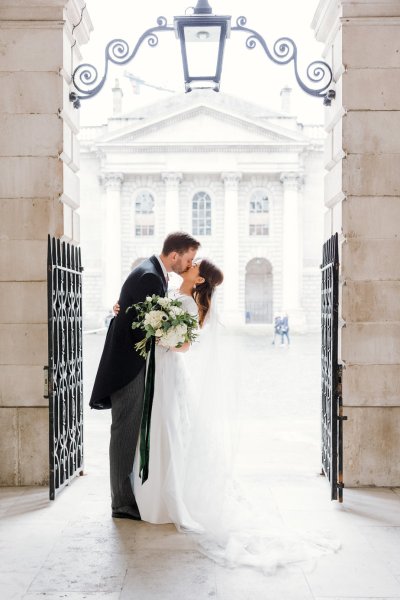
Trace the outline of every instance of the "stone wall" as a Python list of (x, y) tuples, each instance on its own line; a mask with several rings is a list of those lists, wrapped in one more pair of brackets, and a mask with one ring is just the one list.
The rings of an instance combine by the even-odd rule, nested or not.
[[(87, 39), (90, 22), (87, 16), (72, 36), (73, 24), (79, 21), (84, 2), (79, 0), (36, 0), (22, 1), (2, 0), (0, 7), (0, 80), (1, 84), (0, 107), (0, 335), (1, 339), (0, 362), (0, 485), (41, 485), (48, 481), (49, 462), (48, 439), (48, 402), (45, 398), (43, 367), (48, 364), (47, 319), (47, 234), (75, 242), (79, 241), (79, 222), (76, 210), (79, 204), (77, 171), (79, 162), (79, 154), (75, 138), (78, 128), (78, 116), (68, 99), (72, 60), (79, 59), (78, 46)], [(75, 50), (70, 51), (76, 39)]]
[(325, 202), (327, 209), (325, 224), (326, 237), (339, 231), (341, 260), (340, 279), (340, 360), (343, 365), (343, 389), (344, 413), (349, 418), (344, 424), (344, 481), (346, 486), (376, 485), (381, 486), (400, 486), (400, 266), (400, 168), (400, 3), (396, 1), (352, 0), (321, 0), (314, 21), (317, 38), (326, 43), (326, 57), (332, 62), (336, 85), (336, 98), (326, 112), (326, 126), (328, 133), (326, 156)]

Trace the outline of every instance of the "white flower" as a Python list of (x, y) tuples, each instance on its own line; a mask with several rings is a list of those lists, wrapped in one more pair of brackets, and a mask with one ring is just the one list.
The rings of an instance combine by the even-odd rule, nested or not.
[(167, 297), (164, 298), (162, 297), (158, 299), (158, 303), (161, 307), (166, 308), (171, 304), (171, 299)]
[(164, 321), (168, 319), (167, 314), (162, 311), (152, 310), (154, 311), (151, 311), (145, 315), (144, 322), (145, 326), (149, 325), (154, 329), (159, 329), (161, 325), (162, 321)]
[(156, 338), (157, 337), (161, 337), (163, 334), (163, 330), (161, 329), (157, 329), (154, 334)]
[(151, 302), (152, 301), (152, 297), (151, 296), (147, 296), (146, 299), (147, 302)]
[(181, 335), (185, 335), (187, 332), (187, 325), (183, 323), (176, 326), (177, 333)]
[(159, 342), (161, 346), (170, 347), (175, 347), (179, 344), (184, 343), (184, 336), (179, 332), (177, 327), (171, 327), (168, 331), (164, 333)]
[(182, 315), (184, 312), (181, 308), (176, 306), (172, 306), (169, 310), (170, 315), (174, 317), (175, 316)]

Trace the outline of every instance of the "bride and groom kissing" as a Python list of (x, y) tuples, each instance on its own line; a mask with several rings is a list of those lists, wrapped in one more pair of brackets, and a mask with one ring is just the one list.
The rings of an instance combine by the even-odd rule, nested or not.
[(155, 370), (153, 404), (151, 417), (149, 471), (148, 479), (142, 482), (139, 472), (140, 434), (145, 389), (146, 361), (135, 349), (135, 345), (140, 339), (141, 333), (131, 328), (135, 311), (127, 311), (128, 307), (143, 301), (151, 295), (166, 296), (168, 291), (168, 273), (173, 272), (182, 277), (180, 289), (170, 291), (170, 295), (181, 302), (182, 309), (198, 319), (200, 330), (206, 329), (212, 310), (214, 289), (223, 282), (223, 273), (208, 259), (194, 260), (200, 243), (187, 233), (178, 232), (167, 235), (160, 256), (154, 255), (145, 260), (130, 273), (122, 287), (118, 302), (119, 311), (110, 324), (89, 404), (94, 409), (111, 409), (112, 417), (110, 444), (110, 473), (112, 517), (142, 520), (152, 523), (174, 523), (179, 530), (202, 532), (203, 527), (193, 516), (196, 510), (190, 499), (198, 502), (198, 495), (189, 492), (198, 486), (196, 467), (200, 450), (193, 451), (195, 437), (194, 422), (199, 404), (196, 377), (201, 372), (198, 363), (196, 370), (188, 370), (184, 354), (191, 349), (189, 342), (171, 351), (160, 346), (155, 347)]
[[(234, 459), (240, 437), (237, 425), (238, 399), (245, 402), (235, 383), (237, 355), (227, 356), (230, 347), (224, 343), (224, 352), (219, 351), (221, 340), (215, 290), (223, 281), (223, 273), (208, 259), (194, 260), (200, 243), (187, 233), (178, 232), (167, 235), (160, 256), (155, 255), (144, 261), (131, 272), (122, 287), (118, 302), (119, 311), (110, 323), (90, 402), (91, 407), (97, 409), (111, 409), (110, 470), (112, 517), (146, 521), (155, 524), (174, 523), (179, 532), (194, 533), (201, 552), (223, 566), (251, 566), (271, 575), (278, 567), (312, 561), (320, 555), (337, 551), (341, 544), (327, 532), (298, 533), (276, 523), (265, 510), (255, 510), (246, 490), (239, 485), (234, 475)], [(145, 477), (141, 471), (144, 410), (150, 361), (146, 361), (134, 347), (143, 337), (137, 328), (132, 329), (136, 311), (126, 309), (153, 296), (164, 297), (167, 293), (169, 271), (181, 275), (182, 281), (179, 289), (167, 294), (181, 303), (182, 311), (198, 319), (200, 335), (193, 344), (186, 343), (179, 348), (167, 348), (160, 344), (153, 344), (155, 365), (151, 427), (146, 429), (150, 444)]]

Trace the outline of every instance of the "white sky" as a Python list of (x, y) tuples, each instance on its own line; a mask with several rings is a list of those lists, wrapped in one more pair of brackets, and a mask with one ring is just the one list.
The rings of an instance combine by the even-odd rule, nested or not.
[[(227, 40), (221, 82), (221, 91), (248, 99), (272, 109), (280, 107), (280, 89), (287, 84), (293, 88), (292, 99), (293, 112), (305, 123), (323, 123), (323, 100), (306, 95), (298, 86), (293, 74), (293, 64), (282, 66), (274, 64), (259, 46), (251, 51), (245, 47), (246, 35), (241, 32), (232, 32), (231, 38)], [(159, 45), (151, 49), (145, 42), (132, 62), (124, 66), (110, 68), (108, 79), (103, 89), (96, 98), (82, 101), (81, 114), (81, 125), (104, 123), (111, 114), (112, 98), (111, 90), (117, 77), (124, 91), (123, 106), (124, 113), (146, 103), (157, 101), (170, 94), (142, 87), (140, 95), (134, 94), (130, 82), (124, 75), (125, 69), (152, 84), (170, 88), (183, 93), (184, 87), (182, 64), (179, 43), (172, 31), (159, 34)], [(310, 25), (319, 0), (209, 0), (215, 14), (232, 14), (232, 25), (241, 14), (247, 17), (247, 26), (259, 32), (265, 39), (270, 48), (279, 37), (291, 37), (297, 43), (300, 75), (305, 79), (305, 69), (311, 61), (321, 59), (323, 48), (316, 40)], [(115, 0), (111, 2), (102, 0), (87, 0), (87, 8), (94, 27), (89, 43), (82, 48), (83, 61), (95, 64), (101, 76), (103, 72), (105, 46), (112, 38), (121, 38), (127, 41), (132, 50), (143, 31), (156, 25), (157, 16), (164, 15), (172, 25), (173, 16), (184, 14), (187, 7), (196, 4), (196, 0)]]

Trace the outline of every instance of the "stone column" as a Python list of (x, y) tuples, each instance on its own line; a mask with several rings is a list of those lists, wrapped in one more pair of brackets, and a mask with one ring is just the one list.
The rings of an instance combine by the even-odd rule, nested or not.
[(0, 405), (0, 485), (44, 485), (48, 482), (49, 466), (48, 422), (49, 418), (48, 399), (44, 398), (45, 391), (43, 369), (48, 364), (47, 303), (47, 234), (77, 243), (79, 239), (79, 186), (77, 172), (79, 168), (79, 151), (76, 136), (79, 126), (79, 112), (73, 108), (68, 96), (72, 65), (80, 61), (79, 45), (88, 40), (91, 23), (82, 0), (2, 0), (0, 12), (0, 76), (1, 84), (0, 107), (0, 377), (1, 384)]
[(121, 263), (121, 190), (123, 179), (123, 173), (109, 173), (103, 177), (103, 184), (105, 188), (105, 220), (104, 243), (103, 247), (104, 253), (103, 261), (104, 267), (104, 288), (103, 299), (104, 309), (108, 310), (112, 308), (119, 296), (121, 285), (122, 274)]
[(326, 149), (327, 172), (325, 182), (326, 238), (337, 231), (340, 235), (340, 296), (339, 314), (341, 321), (339, 358), (343, 366), (343, 394), (344, 414), (349, 418), (344, 423), (344, 482), (346, 486), (400, 486), (400, 254), (400, 172), (399, 165), (400, 111), (400, 2), (321, 0), (313, 24), (317, 39), (326, 43), (325, 54), (332, 64), (336, 85), (336, 98), (326, 110), (326, 127), (328, 134)]
[(178, 231), (180, 229), (179, 206), (179, 186), (182, 180), (182, 173), (171, 172), (167, 173), (163, 173), (162, 178), (165, 183), (165, 235), (174, 231)]
[(228, 323), (237, 323), (244, 322), (244, 316), (239, 309), (239, 255), (238, 202), (238, 197), (239, 183), (242, 177), (242, 173), (232, 172), (227, 173), (222, 173), (222, 179), (224, 183), (225, 190), (224, 205), (224, 246), (223, 250), (224, 262), (224, 320)]
[(299, 188), (302, 183), (302, 178), (300, 174), (295, 172), (290, 172), (281, 174), (281, 180), (283, 187), (283, 267), (282, 279), (283, 291), (282, 297), (283, 301), (282, 309), (288, 313), (290, 328), (297, 331), (305, 329), (305, 321), (304, 312), (301, 306), (300, 299), (300, 289), (302, 270), (301, 260), (302, 254), (301, 250), (300, 229), (300, 201)]

